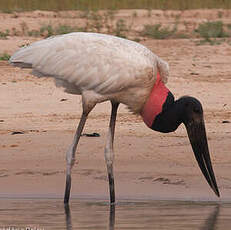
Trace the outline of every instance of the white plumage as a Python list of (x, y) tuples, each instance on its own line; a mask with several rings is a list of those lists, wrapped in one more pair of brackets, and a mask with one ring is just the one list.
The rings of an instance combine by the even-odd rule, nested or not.
[(36, 42), (29, 46), (19, 50), (11, 57), (10, 62), (16, 66), (33, 68), (33, 74), (39, 76), (49, 76), (54, 78), (57, 86), (63, 86), (68, 93), (79, 94), (83, 94), (87, 100), (93, 100), (97, 103), (107, 100), (114, 100), (126, 104), (133, 112), (138, 113), (145, 102), (154, 84), (156, 77), (156, 72), (159, 71), (163, 82), (166, 83), (168, 76), (168, 64), (161, 59), (144, 46), (132, 41), (108, 35), (93, 33), (82, 33), (81, 32), (57, 36)]

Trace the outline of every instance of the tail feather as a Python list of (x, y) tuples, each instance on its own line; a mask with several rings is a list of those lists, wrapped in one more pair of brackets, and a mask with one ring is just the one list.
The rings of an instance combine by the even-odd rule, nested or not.
[(10, 60), (9, 59), (10, 64), (17, 67), (24, 68), (32, 68), (32, 64), (31, 63), (17, 62), (13, 62)]

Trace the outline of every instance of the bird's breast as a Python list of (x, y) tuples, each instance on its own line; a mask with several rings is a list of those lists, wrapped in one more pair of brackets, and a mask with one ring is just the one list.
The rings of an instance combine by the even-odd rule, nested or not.
[(168, 100), (168, 95), (171, 94), (171, 93), (161, 80), (159, 73), (157, 73), (157, 79), (150, 94), (142, 110), (141, 115), (145, 124), (146, 124), (150, 129), (157, 115), (161, 113), (163, 111), (164, 107)]

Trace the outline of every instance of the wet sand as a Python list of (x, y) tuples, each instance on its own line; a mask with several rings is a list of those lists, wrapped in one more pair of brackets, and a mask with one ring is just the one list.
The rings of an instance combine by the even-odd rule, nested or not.
[[(183, 95), (189, 95), (197, 97), (203, 103), (209, 144), (213, 165), (221, 195), (220, 199), (216, 198), (204, 179), (194, 158), (185, 129), (182, 125), (176, 132), (167, 134), (158, 133), (148, 129), (139, 117), (132, 115), (124, 106), (120, 106), (116, 128), (115, 145), (115, 172), (116, 194), (117, 199), (187, 200), (219, 200), (230, 201), (231, 187), (231, 173), (230, 169), (231, 159), (231, 141), (231, 120), (230, 86), (231, 78), (231, 47), (227, 42), (213, 46), (209, 45), (197, 46), (196, 39), (177, 39), (159, 40), (147, 39), (140, 42), (169, 63), (170, 67), (170, 76), (167, 86), (177, 98)], [(72, 139), (81, 114), (81, 97), (67, 94), (55, 87), (51, 79), (38, 79), (30, 75), (28, 71), (9, 66), (7, 62), (1, 61), (0, 66), (0, 149), (1, 159), (0, 180), (1, 188), (0, 197), (27, 197), (31, 198), (38, 197), (46, 198), (51, 197), (61, 198), (64, 192), (65, 174), (65, 153)], [(82, 137), (77, 152), (77, 162), (73, 170), (73, 176), (72, 197), (85, 198), (108, 199), (108, 185), (104, 160), (104, 149), (110, 112), (110, 107), (109, 103), (98, 104), (90, 115), (84, 133), (98, 132), (101, 137)], [(21, 36), (11, 36), (6, 40), (0, 40), (0, 53), (7, 52), (11, 54), (21, 45), (42, 38), (36, 38)], [(29, 24), (39, 27), (39, 20), (45, 18), (37, 13), (34, 17), (28, 17), (26, 13), (19, 17), (17, 22), (11, 17), (1, 15), (0, 29), (10, 25), (19, 26), (21, 21), (25, 20)], [(137, 27), (142, 23), (142, 18), (138, 17)], [(186, 14), (185, 19), (194, 20)], [(195, 20), (203, 20), (200, 15)], [(23, 134), (11, 134), (17, 131)], [(164, 21), (168, 23), (169, 17)]]

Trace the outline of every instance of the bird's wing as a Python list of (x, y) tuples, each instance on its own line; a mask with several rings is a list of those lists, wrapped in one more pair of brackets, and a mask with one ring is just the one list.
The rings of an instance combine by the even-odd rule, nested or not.
[(80, 91), (85, 90), (93, 90), (100, 93), (113, 93), (136, 84), (137, 80), (140, 76), (144, 76), (146, 71), (153, 71), (153, 68), (157, 68), (158, 62), (155, 58), (159, 59), (153, 53), (143, 46), (133, 42), (132, 46), (130, 41), (123, 39), (116, 38), (112, 36), (106, 36), (92, 35), (85, 33), (73, 33), (67, 35), (57, 36), (36, 42), (29, 46), (21, 49), (14, 54), (10, 59), (10, 63), (20, 67), (32, 68), (35, 75), (46, 76), (50, 76), (76, 86)]

